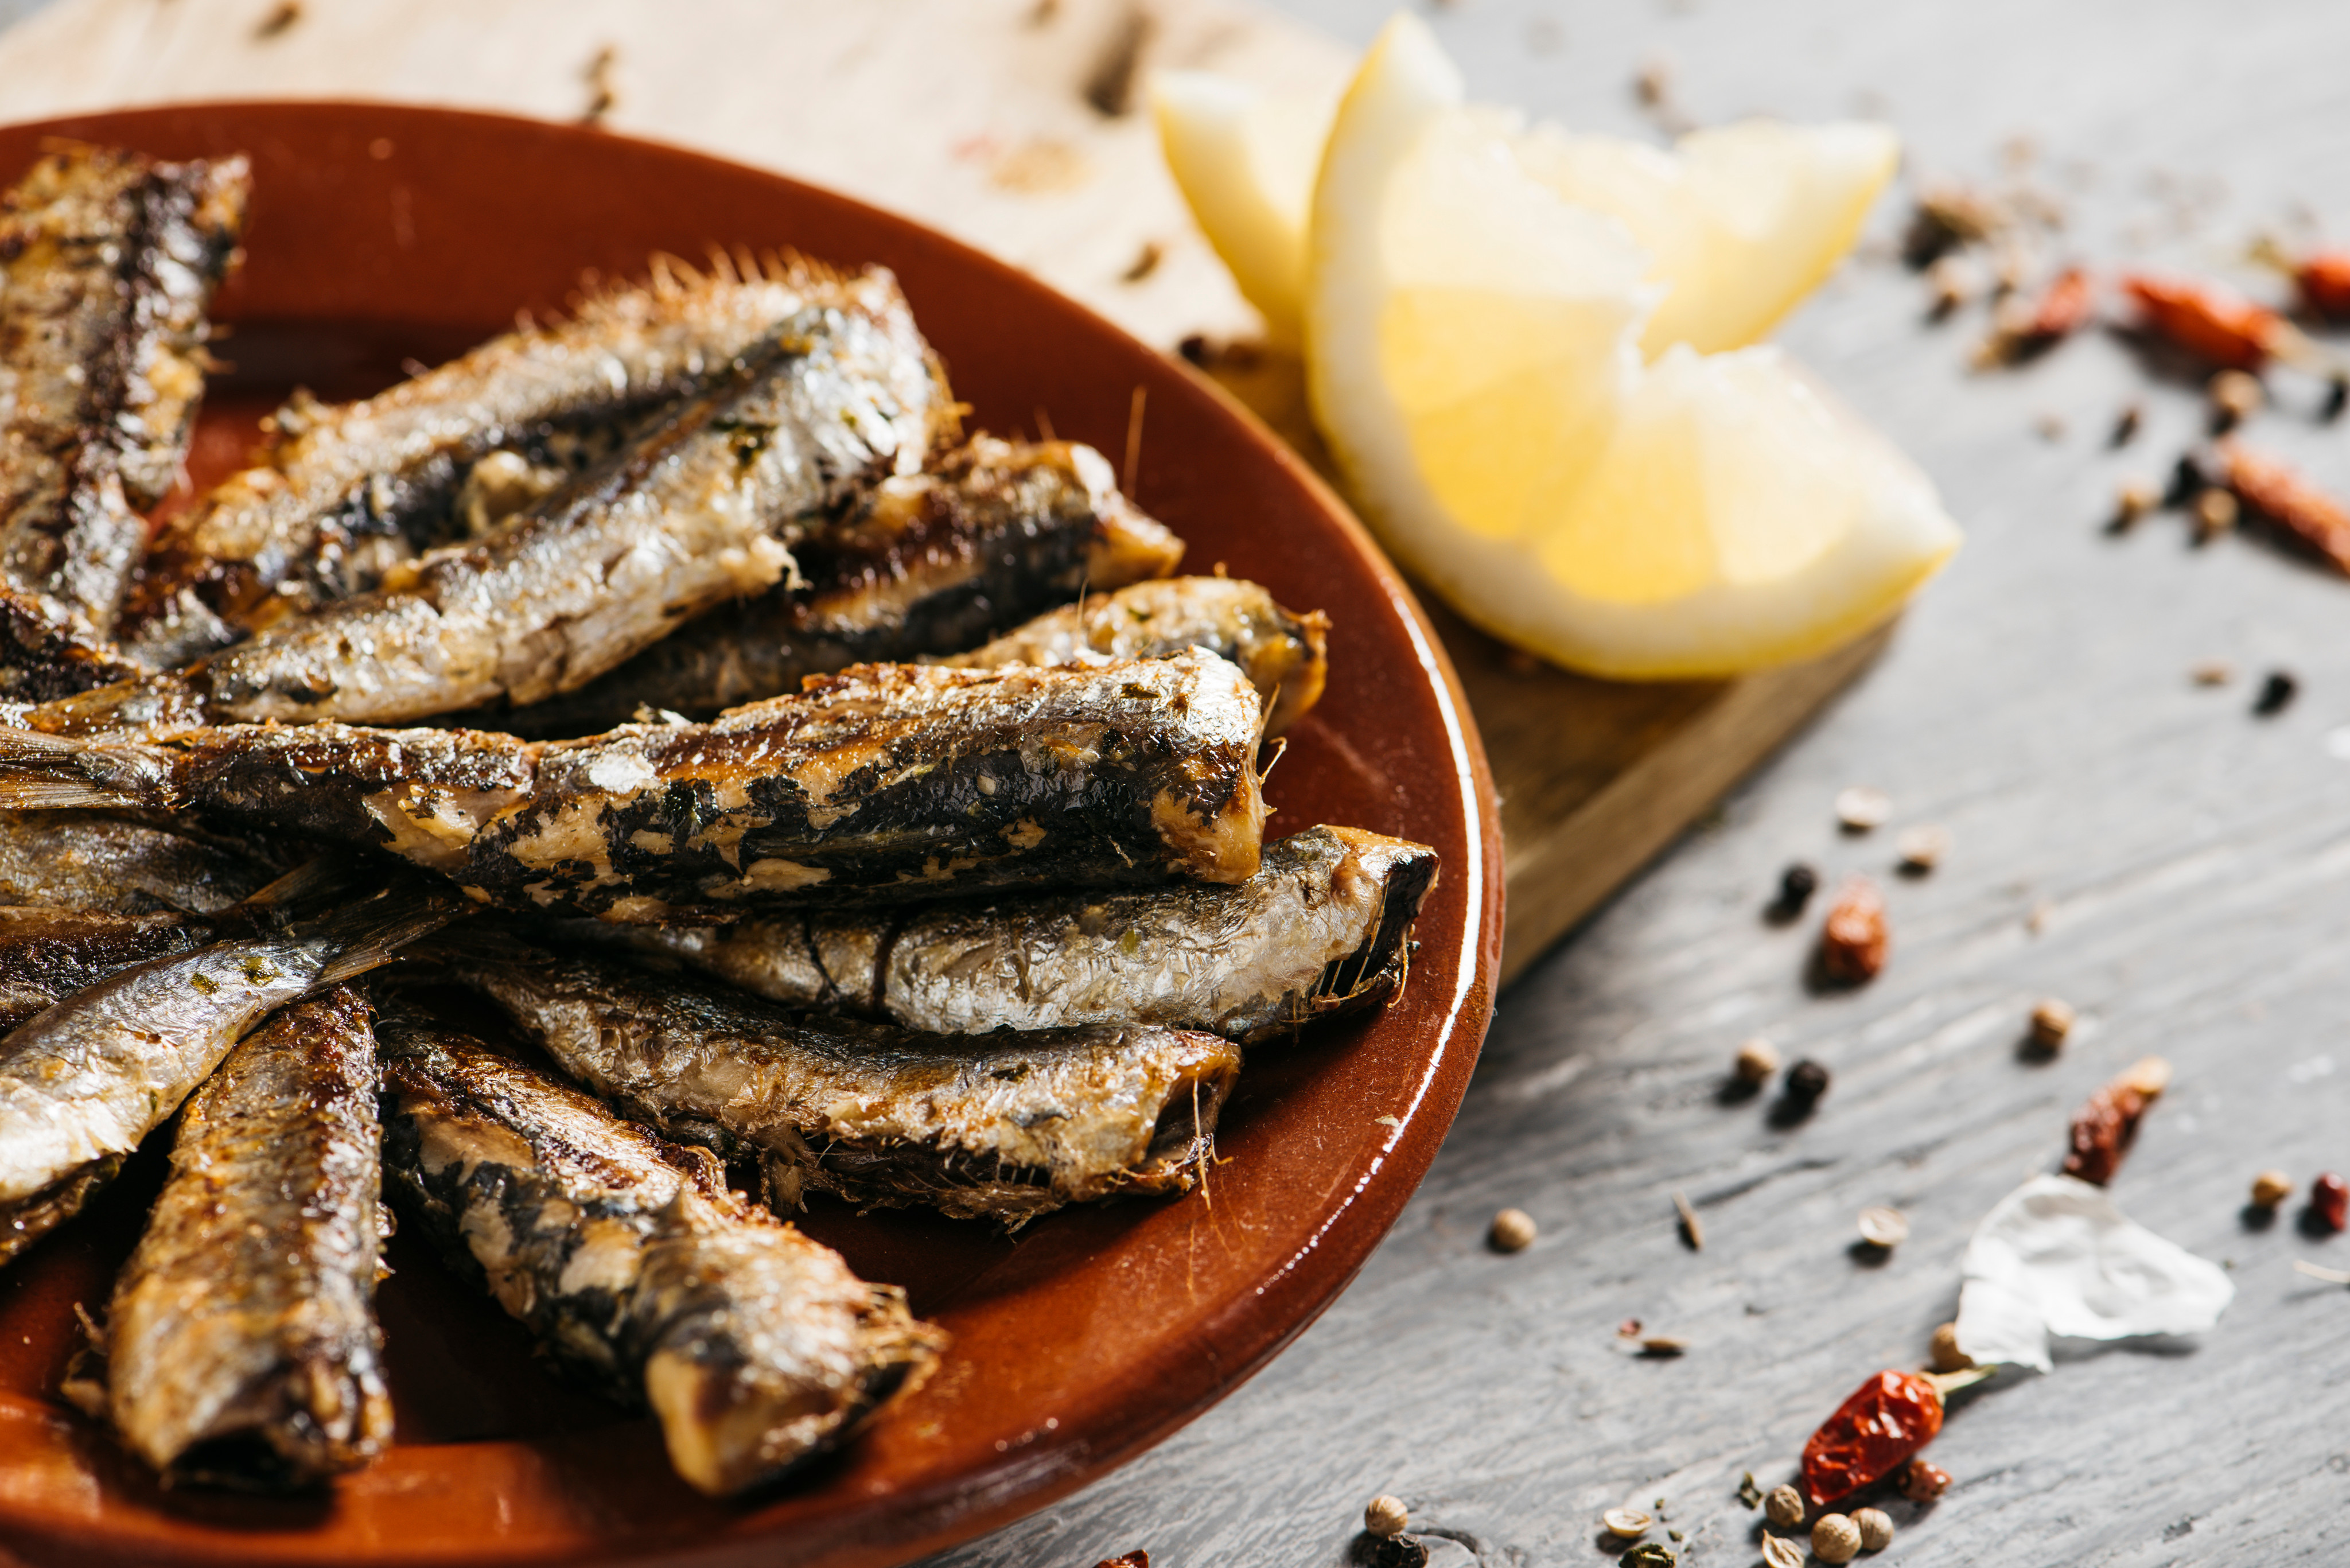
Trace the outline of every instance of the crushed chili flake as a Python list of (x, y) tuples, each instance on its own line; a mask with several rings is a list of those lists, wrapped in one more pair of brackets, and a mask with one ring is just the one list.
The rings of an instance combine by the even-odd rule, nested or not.
[(1149, 1558), (1147, 1551), (1139, 1549), (1116, 1558), (1103, 1560), (1096, 1568), (1149, 1568)]
[(2148, 1056), (2095, 1092), (2074, 1116), (2068, 1137), (2068, 1151), (2062, 1169), (2064, 1174), (2102, 1188), (2109, 1182), (2129, 1150), (2144, 1114), (2168, 1084), (2169, 1066), (2162, 1058)]
[(2255, 371), (2272, 359), (2307, 359), (2307, 342), (2283, 316), (2213, 283), (2136, 272), (2125, 275), (2121, 286), (2138, 305), (2147, 327), (2179, 348), (2223, 368)]
[(2076, 265), (2065, 268), (2030, 303), (2016, 301), (2002, 308), (1991, 335), (1977, 352), (1977, 363), (1986, 366), (2020, 361), (2047, 349), (2089, 323), (2094, 317), (2096, 301), (2095, 282), (2087, 269)]
[(2293, 263), (2290, 275), (2302, 299), (2313, 312), (2324, 317), (2350, 316), (2350, 249), (2326, 249), (2304, 254)]
[(1875, 977), (1885, 964), (1889, 940), (1882, 896), (1873, 880), (1856, 876), (1846, 881), (1824, 924), (1819, 952), (1823, 968), (1830, 978), (1845, 983), (1861, 983)]
[(2231, 440), (2220, 443), (2218, 452), (2226, 483), (2243, 505), (2272, 523), (2345, 572), (2350, 572), (2350, 511), (2287, 463)]

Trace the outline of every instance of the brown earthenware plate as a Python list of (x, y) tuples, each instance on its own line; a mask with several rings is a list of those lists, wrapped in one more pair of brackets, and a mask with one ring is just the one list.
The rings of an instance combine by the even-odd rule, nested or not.
[(261, 415), (298, 381), (333, 398), (365, 394), (510, 325), (518, 311), (560, 310), (586, 275), (640, 276), (652, 252), (706, 258), (712, 246), (789, 247), (824, 260), (894, 267), (978, 428), (1058, 431), (1122, 459), (1139, 407), (1138, 500), (1188, 539), (1192, 570), (1225, 566), (1334, 618), (1328, 695), (1297, 731), (1268, 784), (1279, 833), (1329, 820), (1432, 843), (1443, 857), (1405, 996), (1383, 1013), (1259, 1053), (1224, 1116), (1209, 1188), (1175, 1201), (1126, 1203), (1052, 1216), (1013, 1239), (931, 1217), (816, 1209), (803, 1221), (867, 1277), (900, 1282), (955, 1341), (938, 1376), (884, 1412), (846, 1451), (769, 1494), (731, 1504), (701, 1499), (671, 1476), (653, 1425), (563, 1386), (536, 1363), (519, 1329), (410, 1237), (395, 1237), (381, 1296), (400, 1440), (384, 1460), (318, 1497), (282, 1501), (161, 1488), (56, 1395), (76, 1337), (74, 1303), (101, 1303), (161, 1179), (154, 1147), (92, 1210), (0, 1274), (0, 1543), (35, 1563), (889, 1564), (905, 1562), (1034, 1511), (1139, 1453), (1229, 1393), (1305, 1327), (1352, 1278), (1423, 1176), (1466, 1087), (1489, 1017), (1503, 905), (1496, 815), (1482, 753), (1450, 669), (1412, 597), (1342, 505), (1273, 438), (1206, 383), (1031, 279), (940, 235), (827, 192), (681, 151), (569, 127), (380, 105), (203, 105), (0, 129), (0, 178), (14, 179), (47, 135), (122, 145), (169, 157), (247, 151), (255, 164), (247, 263), (218, 305), (230, 331), (191, 468), (198, 487), (238, 462)]

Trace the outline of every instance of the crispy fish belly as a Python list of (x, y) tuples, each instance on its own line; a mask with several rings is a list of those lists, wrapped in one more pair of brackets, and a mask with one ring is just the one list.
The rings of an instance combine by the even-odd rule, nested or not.
[(711, 613), (577, 691), (515, 713), (512, 722), (527, 733), (553, 736), (597, 733), (653, 709), (702, 718), (734, 705), (796, 691), (806, 675), (967, 648), (1093, 585), (1115, 587), (1174, 570), (1182, 543), (1121, 496), (1107, 462), (1093, 449), (1069, 442), (1010, 443), (982, 436), (926, 473), (888, 479), (843, 520), (811, 532), (794, 550), (802, 580)]
[(738, 709), (709, 725), (635, 725), (582, 742), (536, 742), (473, 731), (231, 726), (144, 741), (67, 738), (0, 728), (0, 809), (104, 805), (201, 809), (223, 820), (383, 846), (454, 879), (483, 902), (631, 922), (728, 919), (760, 904), (913, 898), (1013, 886), (1138, 887), (1177, 879), (1242, 882), (1257, 870), (1264, 808), (1254, 762), (1262, 709), (1254, 689), (1232, 663), (1196, 649), (1162, 659), (1041, 670), (868, 665), (815, 681), (806, 692)]
[(287, 867), (278, 857), (210, 836), (100, 813), (76, 811), (0, 812), (0, 903), (131, 915), (172, 911), (213, 915), (257, 892)]
[(1267, 705), (1266, 734), (1282, 734), (1318, 701), (1326, 682), (1328, 618), (1318, 610), (1297, 616), (1281, 607), (1266, 589), (1252, 582), (1218, 576), (1186, 576), (1136, 583), (1052, 611), (972, 651), (945, 661), (962, 668), (993, 668), (1014, 663), (1045, 666), (1097, 659), (1154, 658), (1193, 647), (1207, 649), (1240, 666)]
[(552, 1353), (632, 1407), (650, 1407), (679, 1474), (707, 1495), (729, 1495), (769, 1480), (846, 1439), (876, 1406), (933, 1366), (945, 1335), (910, 1315), (902, 1291), (859, 1281), (835, 1253), (727, 1189), (722, 1167), (705, 1150), (668, 1144), (589, 1099), (430, 1021), (394, 1017), (383, 1024), (385, 1168), (392, 1193), (460, 1271), (476, 1279)]
[(522, 704), (574, 688), (617, 665), (702, 610), (771, 586), (793, 568), (791, 547), (806, 524), (858, 489), (923, 457), (935, 385), (910, 320), (889, 323), (836, 308), (813, 307), (792, 317), (736, 379), (679, 409), (656, 430), (574, 485), (504, 521), (479, 542), (436, 550), (387, 576), (383, 588), (281, 623), (183, 671), (161, 671), (44, 707), (26, 720), (37, 728), (169, 727), (233, 721), (398, 722), (504, 699)]
[(106, 1325), (105, 1408), (128, 1448), (172, 1478), (256, 1490), (298, 1489), (367, 1464), (390, 1441), (392, 1418), (373, 1303), (380, 1260), (380, 1132), (373, 1039), (367, 1002), (348, 986), (284, 1010), (238, 1046), (186, 1103), (176, 1137), (170, 1175), (139, 1246), (117, 1279)]
[[(365, 401), (331, 407), (299, 400), (278, 415), (274, 441), (258, 466), (229, 479), (161, 537), (127, 606), (121, 634), (130, 653), (151, 668), (172, 668), (239, 640), (279, 615), (369, 588), (383, 571), (431, 535), (433, 518), (462, 500), (475, 462), (501, 449), (543, 467), (564, 441), (598, 425), (693, 392), (731, 373), (735, 364), (802, 311), (823, 307), (862, 317), (889, 337), (911, 338), (911, 320), (892, 276), (878, 268), (847, 279), (812, 267), (772, 263), (709, 279), (661, 265), (648, 287), (620, 289), (588, 301), (571, 320), (508, 334)], [(951, 423), (942, 388), (925, 359), (926, 413), (943, 427)]]
[(0, 906), (0, 1030), (11, 1030), (66, 998), (132, 964), (191, 951), (210, 939), (209, 923), (174, 913), (125, 914), (87, 909)]
[(48, 153), (0, 202), (0, 583), (34, 598), (53, 617), (99, 637), (110, 629), (146, 536), (138, 511), (169, 490), (182, 459), (203, 379), (205, 313), (211, 293), (235, 253), (250, 177), (244, 158), (170, 165), (121, 151), (69, 145)]
[(492, 940), (485, 935), (464, 945), (437, 944), (431, 953), (455, 978), (482, 991), (565, 1068), (626, 1112), (677, 1137), (762, 1159), (775, 1203), (795, 1207), (809, 1190), (828, 1190), (862, 1206), (930, 1205), (957, 1218), (989, 1217), (1014, 1227), (1072, 1202), (1190, 1189), (1242, 1061), (1233, 1042), (1203, 1033), (1118, 1025), (1026, 1034), (930, 1034), (803, 1013), (700, 982)]
[(1266, 845), (1258, 875), (1237, 886), (1194, 885), (1117, 894), (1047, 893), (941, 904), (905, 913), (850, 909), (792, 913), (708, 928), (578, 926), (593, 937), (676, 957), (706, 972), (777, 1002), (880, 1016), (910, 1028), (938, 1033), (1037, 1030), (1119, 1023), (1212, 1031), (1249, 1044), (1278, 1037), (1316, 1020), (1382, 1004), (1401, 988), (1412, 921), (1438, 871), (1432, 848), (1359, 830), (1324, 825)]
[(384, 962), (400, 947), (451, 918), (450, 901), (411, 892), (383, 892), (279, 933), (215, 942), (201, 949), (134, 965), (70, 996), (0, 1039), (0, 1262), (8, 1260), (75, 1210), (151, 1130), (171, 1116), (245, 1033), (274, 1010)]

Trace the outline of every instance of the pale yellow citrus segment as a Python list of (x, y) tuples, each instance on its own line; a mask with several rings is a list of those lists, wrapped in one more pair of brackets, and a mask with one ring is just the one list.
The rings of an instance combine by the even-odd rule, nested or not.
[(1166, 71), (1153, 77), (1151, 91), (1155, 120), (1167, 163), (1201, 227), (1244, 296), (1264, 318), (1269, 340), (1295, 346), (1302, 330), (1306, 222), (1315, 177), (1336, 101), (1309, 95), (1269, 93), (1232, 78), (1202, 71)]

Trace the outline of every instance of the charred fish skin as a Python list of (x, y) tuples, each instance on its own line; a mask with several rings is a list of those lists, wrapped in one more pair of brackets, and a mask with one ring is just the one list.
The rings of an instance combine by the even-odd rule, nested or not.
[(1389, 1000), (1402, 986), (1410, 926), (1438, 872), (1438, 856), (1430, 847), (1352, 828), (1321, 826), (1266, 845), (1260, 872), (1247, 882), (1095, 895), (1050, 892), (983, 901), (958, 900), (910, 911), (814, 910), (712, 927), (600, 927), (588, 934), (681, 960), (703, 972), (778, 1002), (879, 1016), (915, 1031), (979, 1033), (1126, 1023), (1211, 1031), (1251, 1046), (1274, 1041), (1322, 1019), (1366, 1011)]
[(1013, 1228), (1070, 1203), (1190, 1189), (1241, 1063), (1238, 1046), (1219, 1035), (1118, 1025), (1029, 1034), (934, 1035), (796, 1012), (720, 988), (490, 940), (484, 932), (463, 948), (437, 944), (430, 959), (486, 996), (565, 1069), (628, 1113), (680, 1139), (763, 1160), (773, 1202), (795, 1208), (806, 1192), (823, 1189), (866, 1207), (929, 1205), (956, 1218), (988, 1218)]
[(0, 1031), (11, 1030), (73, 994), (132, 964), (189, 952), (210, 938), (209, 923), (176, 914), (122, 914), (96, 910), (0, 905)]
[(168, 1179), (137, 1249), (118, 1277), (106, 1323), (107, 1412), (128, 1448), (168, 1478), (250, 1490), (300, 1490), (367, 1464), (390, 1443), (393, 1423), (373, 1302), (380, 1259), (378, 1084), (369, 1004), (349, 986), (284, 1009), (233, 1051), (182, 1109)]
[(62, 1001), (0, 1039), (0, 1262), (12, 1258), (69, 1213), (148, 1133), (169, 1118), (245, 1033), (271, 1012), (387, 961), (400, 948), (451, 919), (456, 909), (445, 895), (392, 888), (283, 931), (217, 941), (189, 952), (134, 964)]
[(702, 720), (730, 707), (796, 691), (806, 675), (966, 649), (1094, 585), (1111, 587), (1175, 569), (1182, 542), (1121, 496), (1107, 461), (1091, 448), (1066, 442), (1014, 443), (980, 436), (926, 472), (886, 479), (845, 518), (813, 531), (793, 549), (802, 580), (712, 611), (577, 691), (516, 711), (509, 722), (526, 733), (557, 736), (601, 732), (651, 709)]
[(1284, 733), (1317, 702), (1326, 682), (1328, 618), (1320, 611), (1295, 614), (1282, 607), (1266, 589), (1253, 583), (1218, 576), (1176, 577), (1138, 583), (1087, 596), (1083, 601), (1041, 616), (1006, 635), (945, 662), (963, 668), (997, 668), (1006, 664), (1055, 665), (1076, 661), (1159, 657), (1192, 647), (1210, 649), (1243, 668), (1265, 701), (1267, 736)]
[[(941, 375), (920, 340), (893, 276), (879, 267), (847, 278), (804, 263), (743, 258), (705, 277), (676, 263), (658, 260), (650, 284), (591, 297), (567, 321), (505, 335), (368, 400), (331, 407), (299, 400), (279, 415), (276, 441), (258, 466), (229, 479), (161, 539), (123, 618), (127, 653), (150, 668), (171, 669), (234, 643), (283, 613), (282, 595), (305, 610), (335, 595), (369, 587), (384, 567), (413, 547), (419, 517), (443, 506), (483, 457), (500, 449), (532, 450), (700, 389), (725, 375), (795, 316), (815, 308), (857, 317), (901, 345), (912, 362), (894, 375), (892, 391), (943, 434), (953, 421)], [(368, 541), (401, 539), (388, 550)]]
[(146, 537), (138, 510), (169, 489), (183, 456), (203, 381), (206, 305), (236, 251), (250, 175), (243, 158), (169, 165), (120, 150), (72, 145), (51, 151), (0, 202), (0, 578), (59, 619), (99, 638), (110, 630)]
[(678, 1473), (704, 1494), (725, 1497), (769, 1482), (846, 1440), (877, 1407), (933, 1366), (945, 1335), (910, 1314), (902, 1291), (859, 1281), (838, 1256), (726, 1189), (722, 1167), (704, 1150), (669, 1144), (598, 1104), (432, 1021), (410, 1014), (383, 1028), (385, 1163), (390, 1191), (459, 1271), (476, 1279), (554, 1355), (631, 1407), (652, 1408)]
[(397, 723), (503, 700), (525, 704), (589, 681), (712, 605), (763, 590), (794, 571), (792, 546), (808, 525), (856, 491), (925, 457), (934, 386), (910, 320), (893, 324), (831, 307), (811, 307), (786, 320), (731, 380), (675, 410), (657, 429), (571, 486), (504, 522), (479, 541), (436, 550), (389, 575), (381, 589), (284, 621), (185, 671), (161, 671), (47, 708), (27, 721), (39, 727), (234, 722)]
[(180, 825), (145, 822), (128, 816), (81, 811), (0, 812), (0, 903), (129, 916), (172, 912), (197, 916), (215, 915), (255, 894), (289, 867), (280, 851), (192, 831)]
[(583, 742), (531, 742), (488, 732), (250, 726), (190, 731), (159, 740), (68, 738), (0, 727), (0, 810), (113, 806), (201, 810), (223, 821), (380, 846), (454, 879), (474, 898), (515, 909), (627, 921), (723, 920), (771, 903), (920, 898), (1017, 885), (1151, 886), (1180, 878), (1243, 882), (1257, 869), (1265, 810), (1254, 762), (1263, 711), (1254, 688), (1231, 662), (1194, 649), (1168, 659), (1086, 666), (966, 670), (901, 665), (858, 667), (702, 726), (635, 725)]

